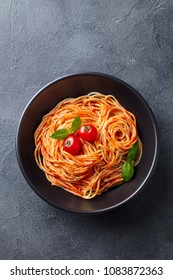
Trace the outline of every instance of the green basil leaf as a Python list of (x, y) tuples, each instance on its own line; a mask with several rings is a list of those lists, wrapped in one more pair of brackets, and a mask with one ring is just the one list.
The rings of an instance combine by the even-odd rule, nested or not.
[(56, 139), (61, 140), (65, 138), (69, 135), (69, 130), (62, 128), (63, 129), (59, 129), (50, 136), (52, 138)]
[(122, 166), (122, 176), (125, 182), (129, 181), (133, 176), (134, 171), (134, 167), (133, 166), (130, 162), (126, 161)]
[(70, 133), (73, 132), (77, 131), (80, 127), (81, 125), (81, 121), (80, 116), (78, 116), (73, 120), (72, 125), (69, 131)]
[(139, 152), (139, 145), (138, 140), (132, 147), (129, 151), (127, 157), (127, 159), (131, 161), (136, 160), (137, 157)]

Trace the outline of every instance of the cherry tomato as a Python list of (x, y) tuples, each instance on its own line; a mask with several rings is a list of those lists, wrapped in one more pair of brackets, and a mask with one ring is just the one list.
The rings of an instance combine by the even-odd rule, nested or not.
[(67, 137), (64, 141), (64, 149), (63, 147), (64, 151), (65, 151), (71, 154), (71, 155), (75, 155), (78, 154), (81, 148), (81, 141), (78, 137), (74, 135), (71, 135)]
[(95, 126), (91, 124), (84, 124), (86, 125), (82, 125), (79, 130), (79, 137), (82, 138), (82, 139), (90, 142), (91, 141), (95, 141), (97, 136), (97, 130)]

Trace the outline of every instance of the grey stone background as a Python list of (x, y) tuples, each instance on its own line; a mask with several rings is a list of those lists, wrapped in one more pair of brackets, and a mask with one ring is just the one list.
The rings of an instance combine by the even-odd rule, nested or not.
[[(173, 0), (100, 0), (71, 0), (67, 1), (55, 0), (0, 0), (0, 259), (173, 259), (173, 185), (172, 181), (173, 151), (173, 93)], [(128, 82), (141, 93), (152, 109), (156, 117), (160, 133), (160, 155), (158, 165), (150, 183), (137, 198), (122, 207), (100, 216), (82, 216), (56, 209), (40, 199), (26, 183), (19, 169), (15, 152), (15, 139), (18, 122), (24, 108), (28, 102), (41, 87), (52, 80), (66, 74), (76, 73), (80, 71), (98, 71), (113, 75)]]

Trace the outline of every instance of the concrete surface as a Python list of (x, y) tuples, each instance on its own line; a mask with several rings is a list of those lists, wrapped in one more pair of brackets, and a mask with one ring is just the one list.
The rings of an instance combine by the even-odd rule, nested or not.
[[(85, 0), (71, 0), (67, 1), (53, 0), (27, 0), (23, 1), (13, 0), (0, 0), (0, 151), (0, 259), (173, 259), (173, 188), (172, 177), (173, 155), (173, 30), (173, 0), (130, 0), (126, 1), (116, 0)], [(32, 191), (21, 174), (16, 158), (15, 149), (15, 136), (19, 119), (25, 106), (35, 93), (44, 85), (52, 80), (65, 74), (75, 73), (81, 71), (98, 71), (113, 75), (128, 82), (140, 92), (149, 104), (155, 114), (160, 132), (160, 156), (157, 168), (151, 182), (137, 198), (124, 206), (101, 216), (84, 217), (76, 214), (67, 213), (54, 208), (43, 201)]]

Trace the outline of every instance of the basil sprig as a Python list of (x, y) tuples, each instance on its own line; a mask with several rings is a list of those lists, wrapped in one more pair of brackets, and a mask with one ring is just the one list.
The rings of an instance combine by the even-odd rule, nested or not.
[(127, 158), (129, 162), (130, 161), (133, 161), (137, 158), (139, 150), (139, 145), (138, 140), (132, 147), (129, 151), (128, 154)]
[(127, 157), (127, 161), (123, 163), (122, 168), (122, 175), (124, 182), (128, 182), (133, 176), (134, 172), (134, 160), (136, 160), (139, 152), (139, 145), (138, 140), (132, 147), (129, 151)]
[(53, 133), (50, 137), (56, 139), (61, 140), (65, 138), (69, 135), (69, 130), (67, 129), (61, 128), (63, 129), (59, 129)]
[(75, 132), (79, 129), (81, 125), (81, 121), (80, 116), (77, 116), (73, 121), (71, 127), (69, 131), (69, 133)]
[(81, 125), (81, 121), (80, 116), (77, 116), (73, 121), (70, 129), (69, 130), (64, 128), (60, 129), (59, 129), (53, 133), (50, 137), (55, 139), (60, 140), (64, 139), (71, 133), (75, 132), (79, 129)]
[(129, 181), (133, 176), (134, 172), (134, 168), (131, 162), (127, 161), (122, 165), (122, 174), (124, 181), (125, 182)]

